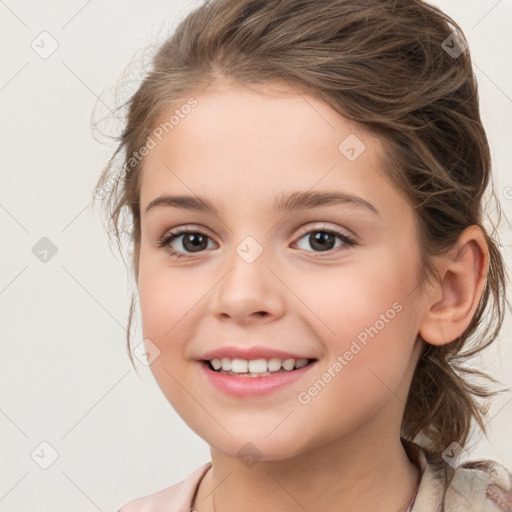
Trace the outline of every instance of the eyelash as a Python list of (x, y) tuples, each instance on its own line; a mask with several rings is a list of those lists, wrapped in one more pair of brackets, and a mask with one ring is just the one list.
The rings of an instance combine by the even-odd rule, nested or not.
[[(177, 238), (185, 234), (193, 233), (194, 234), (199, 234), (208, 238), (210, 238), (207, 234), (196, 228), (182, 228), (175, 231), (168, 232), (161, 238), (157, 242), (157, 246), (161, 248), (165, 247), (170, 256), (177, 258), (186, 258), (190, 256), (188, 255), (170, 248), (170, 244)], [(328, 229), (321, 226), (313, 229), (306, 228), (301, 233), (298, 239), (299, 240), (304, 237), (304, 235), (314, 232), (321, 232), (335, 235), (341, 239), (345, 246), (349, 248), (358, 245), (358, 244), (354, 238), (334, 229), (330, 228)], [(326, 251), (325, 253), (330, 254), (340, 249), (340, 247)], [(309, 252), (316, 252), (314, 251), (306, 251)], [(322, 255), (322, 252), (317, 253)]]

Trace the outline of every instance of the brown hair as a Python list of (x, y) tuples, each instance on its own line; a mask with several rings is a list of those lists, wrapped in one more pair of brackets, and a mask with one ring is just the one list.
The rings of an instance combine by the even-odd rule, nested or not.
[[(474, 419), (485, 433), (483, 418), (486, 410), (479, 400), (497, 394), (471, 381), (476, 375), (496, 381), (480, 371), (462, 366), (463, 362), (496, 339), (503, 320), (507, 277), (495, 234), (486, 232), (482, 219), (483, 197), (491, 177), (490, 152), (480, 117), (477, 86), (463, 32), (454, 21), (438, 9), (419, 0), (213, 0), (191, 11), (157, 52), (139, 88), (121, 108), (127, 108), (126, 123), (115, 152), (97, 183), (97, 191), (110, 192), (102, 204), (119, 243), (121, 220), (129, 222), (128, 238), (133, 244), (133, 270), (137, 280), (140, 243), (140, 178), (143, 159), (133, 158), (145, 144), (161, 112), (208, 85), (220, 75), (245, 85), (280, 82), (320, 98), (341, 114), (361, 124), (384, 140), (389, 179), (404, 193), (416, 211), (424, 282), (436, 276), (433, 258), (452, 247), (465, 227), (476, 224), (484, 229), (489, 251), (489, 265), (486, 283), (477, 310), (468, 328), (459, 338), (443, 346), (426, 345), (415, 370), (403, 418), (402, 437), (409, 440), (422, 436), (431, 464), (441, 467), (441, 452), (454, 441), (464, 445), (469, 436)], [(127, 333), (128, 351), (131, 361), (130, 338), (134, 299), (132, 294)], [(120, 166), (114, 162), (122, 155)]]

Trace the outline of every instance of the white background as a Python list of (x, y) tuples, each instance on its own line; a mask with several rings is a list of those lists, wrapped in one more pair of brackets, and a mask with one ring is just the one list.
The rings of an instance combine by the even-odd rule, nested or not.
[[(0, 312), (0, 511), (116, 511), (125, 501), (160, 490), (182, 479), (210, 458), (207, 444), (191, 431), (165, 400), (148, 369), (139, 364), (139, 377), (132, 368), (125, 350), (125, 329), (131, 286), (122, 260), (111, 252), (98, 210), (90, 208), (91, 192), (112, 148), (92, 139), (90, 121), (98, 95), (107, 95), (135, 52), (167, 34), (199, 2), (159, 0), (50, 1), (2, 0), (0, 4), (0, 97), (2, 146), (0, 200), (1, 251), (0, 280)], [(492, 148), (497, 190), (508, 218), (512, 208), (511, 144), (512, 88), (510, 31), (512, 23), (512, 0), (439, 0), (435, 3), (460, 23), (469, 40), (480, 90), (482, 114)], [(471, 455), (496, 459), (512, 470), (512, 393), (508, 391), (494, 400), (489, 416), (489, 441), (482, 439), (472, 448)], [(509, 314), (499, 341), (479, 362), (507, 387), (512, 385), (511, 323)], [(42, 59), (30, 46), (42, 31), (48, 31), (60, 46), (48, 59)], [(48, 237), (59, 251), (44, 264), (32, 252), (32, 248), (42, 237)], [(46, 440), (60, 455), (48, 469), (42, 469), (30, 456), (35, 449), (41, 461), (51, 456), (51, 449), (38, 446)], [(510, 260), (510, 226), (502, 222), (501, 237)]]

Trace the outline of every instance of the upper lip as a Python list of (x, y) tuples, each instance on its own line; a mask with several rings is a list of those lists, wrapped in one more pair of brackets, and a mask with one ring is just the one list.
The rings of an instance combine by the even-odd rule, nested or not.
[(242, 359), (247, 360), (264, 359), (277, 358), (285, 360), (288, 359), (315, 359), (315, 358), (284, 351), (273, 348), (261, 346), (253, 346), (244, 348), (233, 346), (225, 346), (205, 353), (199, 358), (203, 360), (210, 360), (217, 358), (227, 357), (233, 359)]

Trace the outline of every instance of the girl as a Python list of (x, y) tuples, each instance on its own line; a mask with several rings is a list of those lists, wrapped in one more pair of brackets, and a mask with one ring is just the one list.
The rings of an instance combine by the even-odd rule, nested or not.
[(120, 512), (338, 511), (512, 511), (511, 476), (505, 468), (495, 461), (467, 462), (471, 428), (475, 423), (485, 432), (484, 409), (479, 400), (494, 393), (470, 378), (486, 375), (463, 365), (464, 361), (496, 339), (503, 319), (506, 275), (497, 241), (484, 229), (482, 199), (491, 177), (489, 148), (479, 114), (477, 90), (467, 44), (460, 28), (441, 11), (419, 0), (213, 0), (192, 11), (155, 55), (150, 71), (128, 103), (128, 116), (117, 150), (101, 177), (97, 189), (111, 189), (105, 209), (119, 238), (121, 219), (128, 220), (133, 249), (133, 267), (140, 302), (146, 359), (164, 395), (189, 426), (210, 445), (211, 459), (180, 483), (122, 506)]

